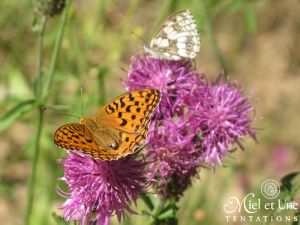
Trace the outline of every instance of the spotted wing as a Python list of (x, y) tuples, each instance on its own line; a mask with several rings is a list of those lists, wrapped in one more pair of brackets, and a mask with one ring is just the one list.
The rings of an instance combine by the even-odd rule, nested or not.
[(142, 89), (135, 91), (126, 93), (117, 97), (97, 112), (95, 118), (98, 125), (102, 127), (102, 129), (106, 130), (107, 134), (116, 140), (116, 148), (107, 148), (107, 146), (101, 146), (106, 150), (100, 151), (102, 155), (102, 159), (117, 159), (125, 156), (133, 152), (138, 149), (146, 138), (151, 120), (151, 115), (159, 104), (161, 96), (160, 90), (154, 89)]
[(75, 151), (79, 151), (83, 153), (88, 154), (92, 156), (98, 154), (99, 150), (99, 149), (91, 133), (86, 126), (78, 123), (74, 123), (70, 124), (64, 125), (57, 129), (54, 135), (54, 141), (56, 145), (67, 150)]
[(161, 94), (160, 90), (148, 88), (125, 93), (112, 100), (112, 101), (99, 110), (96, 114), (96, 124), (105, 124), (109, 127), (112, 127), (125, 132), (130, 133), (134, 133), (139, 134), (146, 127), (147, 123), (150, 119), (152, 114), (160, 102)]
[(172, 15), (165, 21), (163, 25), (155, 36), (151, 41), (149, 46), (145, 46), (145, 51), (149, 53), (152, 57), (157, 58), (171, 60), (194, 59), (199, 52), (200, 48), (200, 37), (198, 33), (197, 28), (196, 22), (189, 10), (183, 10)]

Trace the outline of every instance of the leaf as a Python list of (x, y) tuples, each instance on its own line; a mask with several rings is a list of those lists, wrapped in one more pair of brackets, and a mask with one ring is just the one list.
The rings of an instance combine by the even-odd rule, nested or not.
[(160, 220), (165, 220), (173, 218), (175, 218), (176, 214), (176, 210), (175, 210), (172, 208), (169, 209), (157, 216), (159, 217), (156, 217)]
[[(300, 214), (299, 210), (298, 212), (297, 210), (294, 214), (295, 219), (296, 218), (299, 218)], [(300, 220), (294, 220), (292, 224), (293, 225), (299, 225), (300, 224)]]
[(0, 132), (4, 131), (5, 130), (17, 119), (26, 113), (31, 110), (35, 102), (36, 102), (35, 99), (31, 99), (29, 100), (23, 101), (17, 104), (17, 105), (7, 112), (5, 114), (0, 120)]
[(141, 213), (141, 215), (148, 217), (152, 217), (152, 216), (151, 212), (150, 212), (146, 210), (142, 210)]
[(149, 196), (145, 194), (142, 194), (141, 197), (142, 199), (149, 209), (151, 212), (154, 208), (154, 204)]
[(292, 183), (293, 179), (299, 174), (299, 171), (295, 172), (293, 172), (283, 177), (281, 180), (282, 185), (281, 186), (281, 190), (284, 191), (286, 190), (290, 192), (292, 191), (293, 184)]

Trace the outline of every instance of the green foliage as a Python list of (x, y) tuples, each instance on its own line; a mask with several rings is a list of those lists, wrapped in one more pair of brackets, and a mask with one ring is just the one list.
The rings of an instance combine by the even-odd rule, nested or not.
[(26, 100), (22, 101), (15, 106), (4, 114), (2, 118), (0, 120), (0, 132), (2, 132), (4, 131), (11, 126), (12, 123), (17, 119), (23, 116), (33, 108), (36, 101), (35, 99), (28, 99), (30, 100)]
[(298, 191), (299, 191), (300, 187), (300, 183), (298, 180), (298, 184), (296, 183), (295, 185), (295, 180), (297, 176), (298, 176), (300, 172), (298, 170), (297, 172), (293, 172), (284, 176), (281, 180), (282, 185), (281, 183), (280, 189), (283, 194), (284, 197), (290, 201), (291, 201), (295, 200), (295, 196)]

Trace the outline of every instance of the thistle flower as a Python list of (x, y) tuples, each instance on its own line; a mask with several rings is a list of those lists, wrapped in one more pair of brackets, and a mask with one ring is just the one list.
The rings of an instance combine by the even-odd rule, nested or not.
[(163, 95), (159, 106), (156, 112), (162, 117), (171, 117), (183, 111), (186, 105), (185, 100), (190, 94), (190, 92), (196, 84), (200, 81), (198, 73), (189, 61), (176, 61), (162, 60), (138, 55), (132, 58), (127, 80), (123, 82), (124, 87), (129, 91), (146, 87), (153, 87), (159, 89)]
[(125, 210), (131, 213), (135, 213), (130, 206), (132, 200), (135, 204), (139, 193), (143, 193), (147, 184), (144, 171), (144, 162), (138, 159), (136, 154), (118, 160), (110, 161), (103, 161), (78, 154), (70, 152), (62, 165), (64, 172), (63, 180), (67, 183), (70, 191), (67, 193), (58, 188), (58, 193), (67, 199), (62, 206), (64, 220), (77, 220), (81, 224), (92, 223), (104, 225), (110, 224), (110, 217), (115, 214), (120, 222), (124, 218)]
[(123, 82), (124, 85), (128, 90), (132, 90), (144, 87), (154, 87), (158, 89), (162, 92), (162, 99), (159, 108), (156, 112), (156, 116), (148, 136), (148, 147), (145, 152), (146, 158), (149, 162), (149, 178), (157, 191), (165, 198), (173, 197), (175, 198), (179, 197), (191, 182), (190, 178), (196, 174), (200, 163), (201, 155), (202, 157), (199, 139), (197, 138), (199, 130), (195, 127), (193, 122), (189, 116), (190, 107), (188, 103), (192, 90), (203, 85), (203, 80), (189, 61), (172, 61), (156, 59), (149, 57), (138, 56), (131, 60), (131, 68), (128, 75), (128, 80)]
[(243, 97), (241, 88), (237, 86), (233, 86), (230, 82), (218, 83), (210, 83), (205, 75), (199, 75), (190, 61), (172, 61), (156, 59), (150, 57), (138, 55), (131, 60), (131, 66), (128, 76), (128, 80), (122, 82), (127, 90), (132, 90), (144, 87), (154, 87), (158, 89), (162, 92), (162, 100), (154, 118), (154, 122), (150, 130), (148, 137), (148, 147), (144, 153), (149, 162), (149, 177), (157, 191), (165, 198), (173, 197), (178, 198), (188, 186), (191, 182), (191, 178), (197, 174), (197, 169), (204, 163), (215, 166), (218, 161), (221, 165), (221, 160), (231, 149), (234, 144), (241, 145), (239, 141), (247, 135), (249, 135), (255, 138), (255, 133), (252, 124), (253, 118), (248, 114), (255, 109), (249, 104), (248, 97)]
[(160, 124), (155, 127), (152, 132), (148, 148), (145, 154), (149, 162), (149, 179), (153, 180), (152, 184), (154, 185), (156, 190), (165, 198), (175, 197), (176, 198), (180, 196), (186, 188), (190, 185), (192, 177), (197, 174), (197, 169), (199, 166), (202, 154), (200, 147), (200, 143), (193, 128), (192, 122), (188, 116), (180, 116), (175, 122), (172, 118), (161, 121)]
[(249, 97), (243, 97), (243, 89), (232, 82), (223, 83), (207, 84), (205, 88), (201, 87), (200, 86), (199, 91), (194, 91), (194, 95), (191, 96), (191, 102), (194, 113), (194, 121), (201, 128), (202, 142), (203, 158), (207, 164), (209, 163), (215, 166), (217, 162), (222, 165), (221, 160), (236, 144), (242, 148), (241, 141), (246, 135), (251, 136), (255, 141), (255, 132), (252, 126), (253, 118), (250, 114), (254, 109), (249, 102)]

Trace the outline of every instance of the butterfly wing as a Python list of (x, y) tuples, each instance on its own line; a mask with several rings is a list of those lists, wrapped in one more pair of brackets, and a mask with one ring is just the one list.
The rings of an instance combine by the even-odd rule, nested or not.
[(161, 92), (159, 90), (146, 88), (147, 89), (141, 89), (136, 91), (128, 92), (119, 96), (112, 100), (112, 101), (96, 112), (96, 116), (95, 116), (97, 124), (105, 124), (109, 127), (117, 128), (119, 130), (129, 133), (140, 133), (146, 126), (151, 117), (151, 115), (158, 105), (160, 101), (161, 96)]
[(195, 20), (189, 10), (185, 10), (178, 12), (168, 18), (155, 36), (151, 41), (149, 46), (145, 46), (145, 51), (149, 53), (152, 57), (157, 58), (171, 60), (194, 59), (197, 55), (200, 49), (200, 38), (197, 30), (197, 26)]
[(67, 150), (75, 151), (79, 151), (83, 153), (88, 154), (92, 156), (97, 156), (99, 149), (91, 133), (88, 128), (84, 125), (77, 123), (71, 123), (73, 124), (68, 124), (64, 125), (57, 129), (54, 135), (54, 141), (56, 145)]
[(116, 149), (107, 149), (107, 146), (99, 146), (106, 149), (105, 155), (105, 159), (117, 159), (133, 152), (139, 147), (146, 138), (151, 120), (151, 115), (160, 102), (161, 94), (159, 90), (155, 89), (143, 89), (135, 91), (129, 92), (119, 96), (99, 110), (97, 112), (95, 116), (96, 124), (103, 130), (107, 131), (107, 134), (114, 138), (117, 142)]

